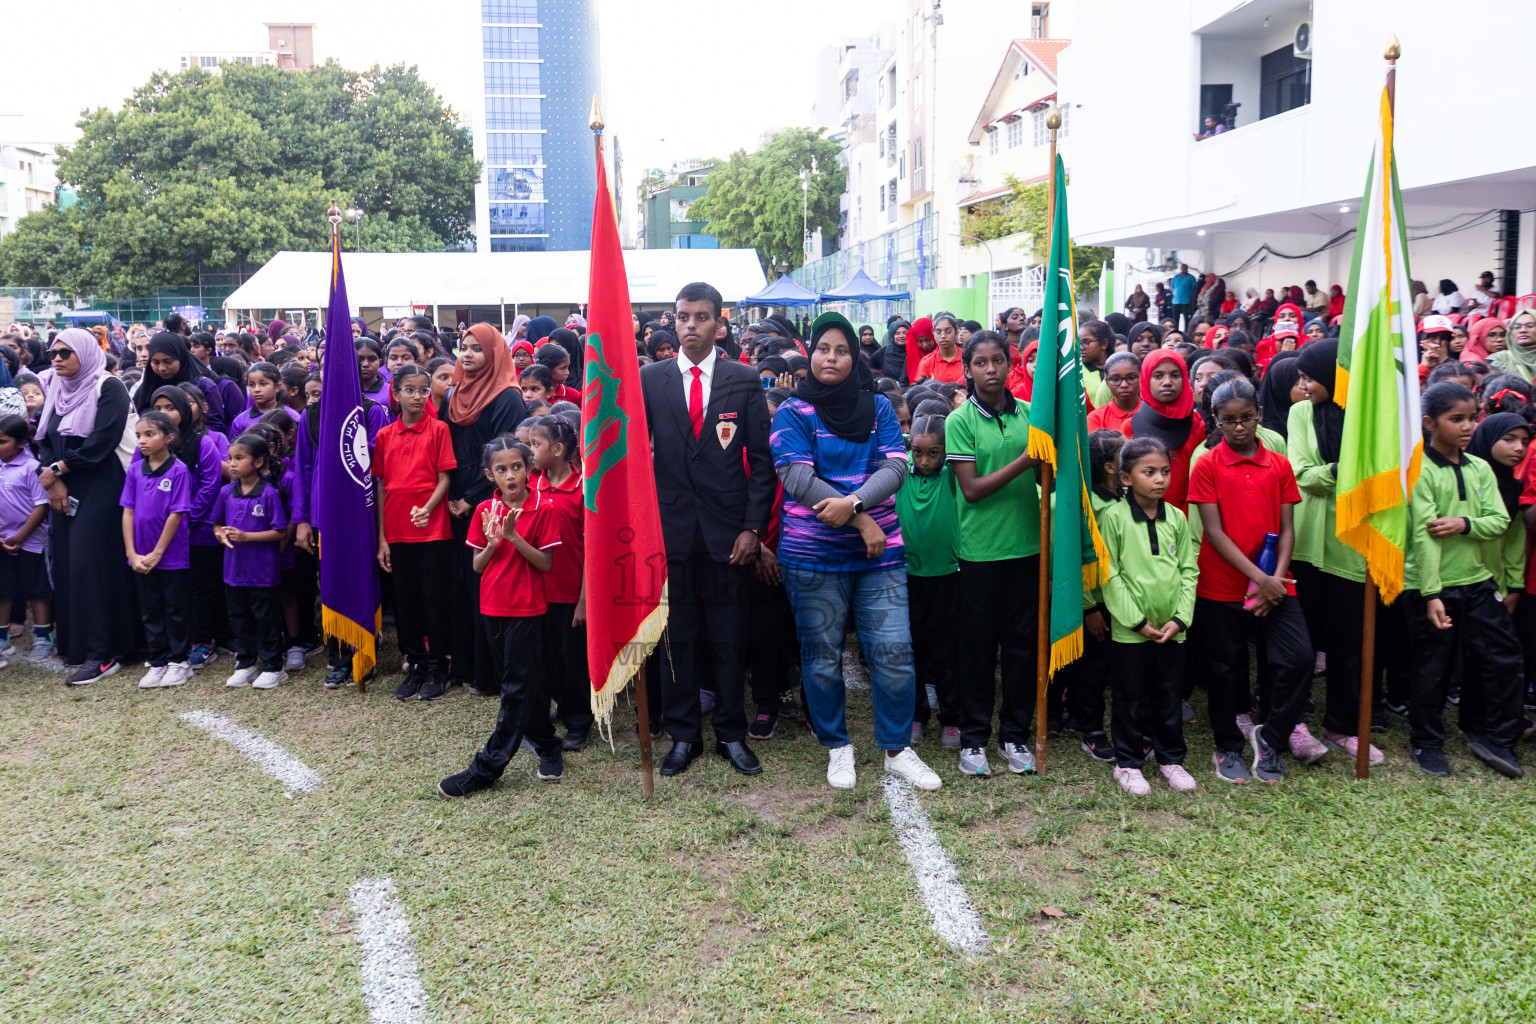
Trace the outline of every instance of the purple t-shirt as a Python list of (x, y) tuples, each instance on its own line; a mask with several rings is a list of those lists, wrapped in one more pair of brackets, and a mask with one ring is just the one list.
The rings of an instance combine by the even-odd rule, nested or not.
[[(9, 537), (19, 531), (38, 505), (48, 505), (48, 496), (37, 478), (38, 460), (23, 452), (9, 462), (0, 462), (0, 536)], [(47, 516), (22, 545), (22, 550), (40, 554), (45, 550), (48, 534), (48, 521)]]
[(182, 513), (182, 518), (157, 568), (169, 570), (189, 568), (189, 538), (188, 515), (191, 511), (191, 474), (179, 459), (171, 457), (156, 471), (150, 469), (147, 462), (142, 460), (132, 465), (126, 477), (120, 500), (121, 507), (133, 510), (134, 551), (141, 556), (151, 553), (158, 544), (168, 518), (172, 513)]
[[(197, 467), (191, 476), (191, 510), (188, 518), (190, 543), (195, 546), (213, 546), (219, 544), (212, 532), (212, 508), (222, 485), (222, 462), (227, 453), (229, 442), (224, 435), (209, 431), (201, 437)], [(135, 448), (130, 471), (142, 461), (142, 454)]]
[[(900, 425), (889, 401), (882, 395), (875, 395), (875, 426), (866, 442), (856, 443), (838, 436), (825, 427), (811, 404), (795, 397), (781, 404), (772, 420), (771, 443), (776, 469), (795, 463), (806, 463), (842, 496), (854, 492), (888, 458), (906, 459), (906, 451)], [(850, 523), (836, 529), (819, 521), (814, 511), (785, 493), (778, 555), (784, 565), (826, 572), (844, 572), (905, 567), (905, 555), (893, 496), (866, 511), (887, 535), (887, 545), (881, 557), (869, 559), (862, 537)]]
[[(288, 518), (279, 489), (261, 480), (249, 493), (240, 494), (238, 482), (227, 484), (221, 490), (214, 507), (213, 522), (247, 532), (287, 529)], [(229, 586), (270, 588), (277, 586), (280, 579), (280, 562), (279, 541), (237, 543), (224, 551), (224, 583)]]

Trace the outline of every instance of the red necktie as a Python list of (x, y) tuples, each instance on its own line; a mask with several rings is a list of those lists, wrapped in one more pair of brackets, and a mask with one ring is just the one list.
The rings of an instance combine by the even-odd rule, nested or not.
[(690, 387), (688, 408), (690, 424), (695, 441), (701, 437), (704, 414), (701, 373), (701, 368), (694, 365), (691, 369), (693, 379)]

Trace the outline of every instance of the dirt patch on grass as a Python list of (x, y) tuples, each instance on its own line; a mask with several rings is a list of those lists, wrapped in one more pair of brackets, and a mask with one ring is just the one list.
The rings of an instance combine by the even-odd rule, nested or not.
[(10, 748), (0, 751), (0, 762), (19, 764), (28, 764), (35, 760), (42, 747), (42, 743), (35, 743)]
[(788, 826), (797, 829), (819, 823), (831, 815), (824, 794), (768, 785), (720, 795), (728, 803), (745, 809), (755, 817), (770, 824)]

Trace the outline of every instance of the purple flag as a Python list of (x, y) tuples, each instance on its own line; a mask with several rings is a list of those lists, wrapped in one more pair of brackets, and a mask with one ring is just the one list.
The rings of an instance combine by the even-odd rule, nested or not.
[(323, 358), (318, 448), (312, 493), (311, 520), (320, 533), (320, 584), (323, 632), (355, 650), (352, 671), (357, 688), (378, 660), (375, 641), (382, 618), (375, 554), (377, 545), (373, 482), (370, 477), (371, 455), (337, 233), (333, 230), (329, 302), (325, 324), (327, 341)]

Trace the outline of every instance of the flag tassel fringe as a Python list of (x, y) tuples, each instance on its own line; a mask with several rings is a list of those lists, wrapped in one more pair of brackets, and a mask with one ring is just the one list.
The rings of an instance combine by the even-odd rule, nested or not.
[(354, 683), (359, 683), (373, 670), (377, 662), (376, 638), (382, 627), (382, 608), (376, 609), (376, 620), (372, 631), (344, 615), (327, 606), (322, 605), (322, 632), (326, 639), (335, 639), (353, 650), (352, 666)]
[(1055, 470), (1057, 464), (1057, 454), (1054, 440), (1050, 434), (1041, 428), (1031, 425), (1027, 450), (1027, 454), (1043, 463), (1048, 464)]
[(612, 748), (611, 720), (618, 696), (635, 676), (660, 641), (668, 620), (668, 585), (664, 581), (658, 605), (640, 623), (634, 635), (620, 651), (638, 651), (638, 655), (629, 653), (615, 658), (610, 666), (608, 676), (601, 689), (594, 687), (591, 696), (591, 707), (601, 735), (606, 738)]
[(1347, 536), (1340, 533), (1340, 539), (1363, 555), (1367, 564), (1367, 568), (1376, 584), (1383, 603), (1390, 605), (1399, 595), (1403, 588), (1405, 561), (1404, 552), (1372, 526), (1368, 521), (1349, 531)]
[(1054, 642), (1051, 647), (1048, 674), (1052, 678), (1057, 672), (1082, 656), (1084, 647), (1083, 628), (1079, 626), (1069, 634)]

